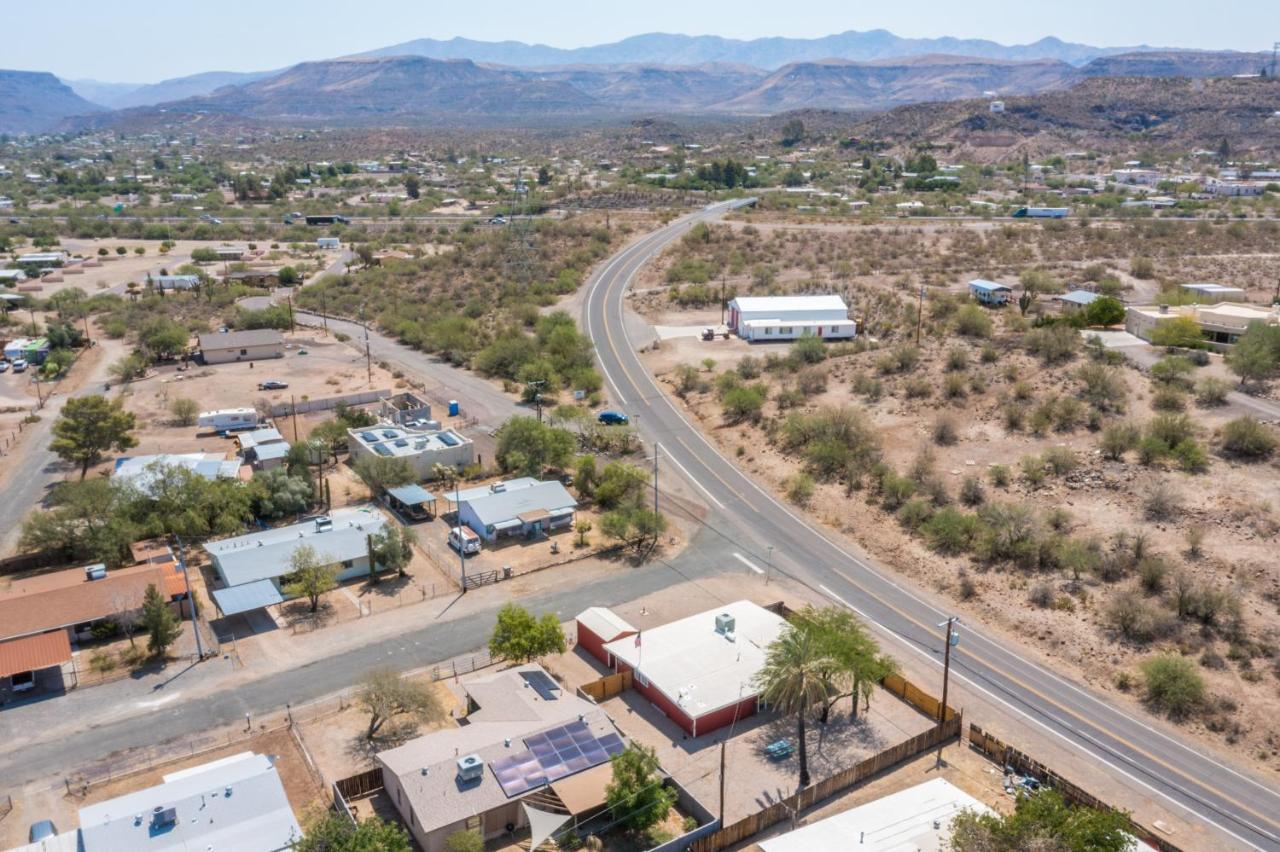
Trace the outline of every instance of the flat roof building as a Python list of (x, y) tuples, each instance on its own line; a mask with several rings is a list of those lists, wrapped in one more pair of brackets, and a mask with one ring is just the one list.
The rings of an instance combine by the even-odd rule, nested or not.
[(281, 579), (292, 571), (291, 561), (296, 550), (304, 544), (313, 548), (323, 563), (336, 568), (338, 582), (369, 574), (370, 569), (367, 537), (380, 531), (389, 520), (372, 505), (334, 508), (329, 515), (242, 536), (207, 542), (204, 547), (224, 588), (212, 590), (211, 594), (224, 616), (280, 603), (285, 599)]
[(160, 275), (149, 278), (149, 282), (156, 290), (192, 290), (199, 286), (200, 282), (199, 275)]
[(373, 426), (348, 430), (348, 446), (353, 464), (366, 457), (402, 458), (408, 462), (419, 479), (430, 479), (436, 464), (461, 470), (475, 461), (474, 443), (470, 439), (451, 429), (440, 429), (437, 423), (431, 420), (431, 427), (426, 428), (382, 422)]
[(728, 326), (739, 337), (750, 342), (792, 340), (808, 334), (825, 339), (850, 339), (856, 334), (856, 323), (849, 319), (847, 305), (839, 295), (799, 295), (772, 297), (738, 297), (730, 301), (728, 308)]
[(1196, 321), (1206, 344), (1211, 348), (1222, 351), (1233, 345), (1252, 323), (1261, 323), (1274, 326), (1280, 324), (1280, 308), (1268, 308), (1242, 303), (1221, 302), (1216, 304), (1174, 306), (1162, 305), (1140, 306), (1129, 306), (1126, 310), (1125, 330), (1144, 340), (1150, 340), (1153, 332), (1157, 326), (1176, 317), (1189, 317)]
[(651, 701), (692, 737), (704, 735), (757, 712), (759, 691), (754, 681), (764, 662), (767, 648), (782, 632), (786, 623), (781, 616), (749, 601), (742, 600), (607, 643), (603, 648), (618, 671), (633, 670), (633, 687)]
[(1198, 303), (1213, 303), (1229, 301), (1245, 302), (1246, 294), (1242, 288), (1210, 283), (1190, 283), (1181, 285), (1181, 289), (1194, 295)]
[(200, 335), (198, 341), (201, 356), (205, 364), (212, 364), (280, 358), (284, 356), (283, 337), (280, 331), (273, 329), (257, 329), (251, 330), (222, 332)]
[(163, 783), (79, 809), (81, 849), (85, 852), (118, 852), (122, 850), (249, 850), (267, 852), (290, 849), (303, 835), (271, 757), (248, 752), (164, 775)]
[(459, 523), (468, 526), (488, 542), (503, 536), (537, 537), (557, 529), (568, 528), (573, 523), (577, 502), (559, 481), (544, 481), (513, 489), (491, 490), (488, 494), (472, 497), (461, 497), (458, 509)]

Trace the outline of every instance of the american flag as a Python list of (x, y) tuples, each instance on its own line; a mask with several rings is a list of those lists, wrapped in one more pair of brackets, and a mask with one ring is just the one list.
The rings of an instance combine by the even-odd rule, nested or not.
[(641, 646), (641, 633), (636, 633), (634, 640), (634, 646), (638, 648)]

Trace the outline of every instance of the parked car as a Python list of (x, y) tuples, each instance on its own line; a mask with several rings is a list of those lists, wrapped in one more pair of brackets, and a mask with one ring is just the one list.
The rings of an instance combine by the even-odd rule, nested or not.
[(34, 843), (54, 836), (58, 833), (55, 825), (51, 820), (46, 819), (31, 823), (29, 831), (29, 842)]
[(450, 531), (448, 537), (449, 545), (464, 555), (475, 554), (481, 551), (481, 540), (478, 534), (466, 526), (455, 526)]
[(280, 380), (266, 380), (258, 384), (258, 390), (282, 390), (288, 388), (288, 383)]
[(12, 368), (15, 373), (20, 373), (25, 371), (28, 365), (27, 360), (20, 358), (14, 360), (12, 363)]
[(599, 423), (606, 425), (625, 425), (629, 423), (629, 416), (620, 412), (609, 410), (598, 413), (597, 419)]
[(494, 225), (506, 225), (508, 220), (503, 216), (499, 215), (493, 217), (489, 220), (489, 224)]
[(2, 373), (9, 370), (10, 366), (9, 362), (5, 361), (0, 361), (0, 373)]

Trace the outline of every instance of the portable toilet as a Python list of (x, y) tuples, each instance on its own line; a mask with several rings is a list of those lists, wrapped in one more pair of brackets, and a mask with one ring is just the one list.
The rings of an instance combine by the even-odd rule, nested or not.
[(457, 400), (448, 400), (448, 415), (451, 417), (458, 417), (461, 409)]

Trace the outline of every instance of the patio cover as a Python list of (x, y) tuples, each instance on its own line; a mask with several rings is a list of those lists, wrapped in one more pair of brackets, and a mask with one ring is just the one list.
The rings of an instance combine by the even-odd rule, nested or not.
[(419, 485), (411, 484), (386, 489), (388, 493), (403, 504), (408, 505), (417, 505), (436, 501), (434, 495)]
[(227, 616), (257, 609), (283, 602), (284, 598), (271, 579), (263, 579), (214, 591), (211, 592), (220, 611)]
[(602, 806), (606, 803), (606, 789), (613, 777), (613, 762), (607, 762), (587, 770), (557, 781), (550, 785), (553, 791), (573, 816), (579, 816)]
[(71, 652), (68, 635), (64, 629), (28, 636), (0, 643), (0, 677), (6, 677), (23, 672), (37, 670), (61, 665), (71, 660)]

